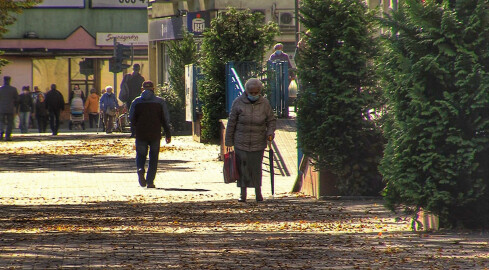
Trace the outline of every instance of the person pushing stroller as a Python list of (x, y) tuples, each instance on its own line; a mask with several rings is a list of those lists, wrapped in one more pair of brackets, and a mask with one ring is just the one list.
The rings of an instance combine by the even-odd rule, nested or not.
[(74, 126), (75, 128), (80, 127), (80, 125), (83, 130), (85, 130), (84, 119), (84, 102), (83, 98), (84, 98), (82, 90), (78, 87), (74, 87), (76, 88), (71, 93), (72, 95), (70, 103), (70, 111), (71, 113), (70, 118), (69, 129), (72, 130)]
[(103, 115), (103, 120), (105, 124), (106, 133), (108, 134), (112, 133), (115, 119), (119, 105), (116, 96), (114, 95), (112, 86), (108, 86), (105, 88), (106, 92), (100, 99), (100, 111)]

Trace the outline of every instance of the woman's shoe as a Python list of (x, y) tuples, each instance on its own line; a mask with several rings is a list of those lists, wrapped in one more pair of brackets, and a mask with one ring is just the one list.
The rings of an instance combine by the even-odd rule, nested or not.
[(246, 187), (241, 187), (240, 199), (239, 197), (238, 202), (246, 202), (247, 192)]
[(256, 201), (259, 202), (263, 201), (264, 200), (262, 195), (261, 192), (261, 187), (257, 187), (259, 188), (255, 188), (255, 193)]

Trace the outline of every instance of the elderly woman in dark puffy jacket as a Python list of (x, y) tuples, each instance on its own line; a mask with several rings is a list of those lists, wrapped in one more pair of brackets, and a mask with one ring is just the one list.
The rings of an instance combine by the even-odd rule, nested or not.
[(267, 145), (267, 141), (273, 141), (276, 124), (276, 119), (268, 100), (261, 96), (263, 85), (261, 81), (255, 78), (247, 80), (245, 87), (245, 93), (234, 100), (229, 117), (226, 129), (225, 144), (229, 148), (234, 147), (238, 163), (238, 171), (240, 176), (237, 184), (241, 189), (241, 194), (238, 202), (246, 202), (247, 188), (251, 187), (255, 188), (256, 201), (263, 201), (263, 197), (261, 193), (262, 177), (262, 164), (264, 151)]

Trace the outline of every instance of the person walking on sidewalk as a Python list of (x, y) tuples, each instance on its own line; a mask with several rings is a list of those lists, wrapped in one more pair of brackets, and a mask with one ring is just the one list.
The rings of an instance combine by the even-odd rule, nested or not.
[(31, 114), (31, 113), (34, 109), (33, 106), (34, 108), (33, 100), (30, 91), (29, 86), (23, 86), (22, 89), (22, 94), (20, 94), (19, 99), (19, 113), (20, 127), (21, 133), (28, 133), (28, 129), (30, 124)]
[(62, 110), (64, 110), (65, 103), (64, 98), (60, 91), (56, 90), (56, 84), (51, 84), (51, 90), (46, 93), (46, 97), (45, 101), (47, 110), (48, 110), (49, 116), (50, 127), (53, 135), (58, 135), (59, 128), (60, 124), (60, 114)]
[(48, 117), (47, 108), (46, 110), (45, 96), (42, 94), (40, 94), (35, 101), (35, 117), (37, 121), (37, 126), (39, 133), (43, 133), (46, 132), (47, 123)]
[(102, 114), (103, 112), (103, 117), (107, 134), (108, 134), (112, 133), (117, 109), (118, 109), (119, 105), (116, 97), (114, 93), (113, 94), (113, 90), (112, 86), (106, 86), (105, 91), (106, 89), (106, 93), (101, 96), (100, 101), (100, 110)]
[[(125, 103), (127, 109), (130, 110), (131, 104), (135, 98), (141, 95), (141, 86), (145, 80), (143, 76), (140, 73), (140, 65), (136, 63), (133, 66), (133, 74), (126, 74), (123, 78), (120, 88), (121, 90), (119, 96), (120, 100)], [(135, 137), (135, 132), (131, 124), (131, 137)]]
[(234, 148), (238, 163), (239, 180), (236, 182), (241, 191), (239, 202), (246, 202), (247, 192), (248, 187), (255, 188), (256, 201), (263, 201), (263, 197), (261, 192), (262, 178), (262, 164), (264, 152), (267, 145), (267, 141), (273, 141), (276, 127), (276, 119), (268, 100), (260, 95), (263, 89), (263, 83), (259, 80), (255, 78), (251, 78), (245, 84), (245, 93), (234, 100), (229, 117), (226, 129), (225, 140), (225, 144), (230, 150)]
[[(14, 124), (14, 115), (16, 107), (18, 103), (18, 93), (16, 88), (10, 85), (11, 80), (11, 76), (4, 76), (4, 85), (0, 87), (0, 139), (3, 139), (5, 134), (5, 141), (12, 141), (11, 136)], [(7, 125), (5, 129), (5, 121)]]
[(89, 121), (90, 128), (93, 128), (95, 123), (96, 125), (99, 115), (99, 105), (100, 97), (97, 95), (95, 87), (90, 90), (90, 94), (87, 99), (85, 103), (85, 109), (88, 113)]
[[(143, 93), (133, 101), (129, 113), (130, 121), (135, 131), (136, 157), (136, 164), (139, 184), (143, 187), (151, 188), (155, 188), (154, 181), (156, 175), (159, 155), (160, 143), (162, 136), (162, 127), (165, 134), (165, 140), (168, 145), (171, 141), (171, 136), (169, 115), (166, 103), (162, 98), (158, 97), (154, 94), (154, 85), (152, 81), (145, 81), (142, 85)], [(149, 148), (149, 161), (147, 174), (145, 178), (145, 169), (146, 158), (148, 154), (148, 146)]]
[[(42, 100), (45, 100), (45, 96), (44, 95), (40, 90), (38, 86), (34, 86), (33, 91), (31, 95), (34, 104), (34, 108), (31, 114), (31, 119), (32, 127), (34, 128), (38, 128), (38, 124), (36, 111), (37, 107), (36, 105), (40, 96), (42, 95), (44, 99)], [(45, 105), (44, 102), (43, 104)]]

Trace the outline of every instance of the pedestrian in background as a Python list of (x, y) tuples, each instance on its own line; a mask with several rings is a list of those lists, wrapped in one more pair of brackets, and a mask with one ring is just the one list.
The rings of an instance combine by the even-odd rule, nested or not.
[(39, 133), (45, 133), (46, 131), (48, 119), (48, 115), (45, 100), (45, 96), (42, 94), (40, 94), (35, 101), (35, 117), (37, 122), (37, 126)]
[(31, 114), (31, 119), (32, 127), (34, 128), (38, 128), (38, 125), (36, 111), (36, 104), (40, 95), (44, 95), (40, 90), (38, 86), (34, 86), (33, 91), (31, 95), (34, 105), (33, 110)]
[(58, 135), (59, 128), (60, 124), (60, 114), (62, 110), (64, 110), (65, 103), (64, 98), (60, 91), (56, 90), (56, 84), (52, 84), (51, 89), (46, 93), (46, 97), (45, 101), (49, 116), (50, 127), (53, 135)]
[(263, 85), (261, 81), (255, 78), (250, 78), (245, 85), (245, 93), (234, 100), (229, 117), (226, 129), (225, 140), (225, 145), (230, 150), (234, 149), (237, 158), (239, 177), (237, 184), (241, 191), (240, 195), (239, 202), (245, 202), (247, 195), (247, 187), (255, 188), (256, 201), (263, 201), (263, 197), (261, 192), (262, 178), (262, 164), (264, 152), (267, 145), (267, 141), (273, 141), (276, 125), (276, 119), (268, 100), (261, 96)]
[(93, 128), (97, 121), (99, 116), (99, 107), (100, 97), (96, 94), (97, 90), (93, 88), (90, 90), (90, 94), (87, 99), (85, 103), (85, 111), (87, 111), (89, 119), (89, 122), (90, 128)]
[[(171, 141), (170, 120), (167, 106), (164, 100), (154, 94), (154, 85), (152, 81), (145, 81), (142, 85), (143, 91), (140, 97), (135, 98), (130, 108), (129, 115), (131, 124), (134, 128), (135, 132), (136, 156), (136, 164), (139, 184), (143, 187), (151, 188), (155, 188), (154, 181), (156, 175), (159, 155), (160, 143), (162, 136), (162, 127), (165, 134), (165, 140), (168, 145)], [(145, 168), (146, 158), (148, 154), (148, 146), (149, 148), (149, 161), (147, 173), (145, 177)]]
[(80, 88), (78, 84), (75, 84), (73, 90), (72, 89), (69, 93), (69, 104), (73, 103), (72, 102), (72, 99), (76, 97), (80, 97), (84, 103), (85, 101), (85, 95), (81, 89)]
[(29, 86), (23, 86), (22, 88), (22, 92), (19, 97), (19, 105), (18, 107), (19, 111), (19, 115), (20, 125), (19, 127), (21, 131), (21, 133), (28, 133), (28, 128), (29, 128), (31, 112), (33, 111), (34, 104), (33, 101), (30, 91)]
[[(140, 64), (133, 64), (133, 74), (126, 74), (123, 79), (121, 83), (121, 89), (119, 99), (126, 104), (126, 108), (129, 110), (134, 99), (141, 95), (141, 87), (144, 81), (145, 81), (144, 77), (140, 73)], [(131, 124), (131, 137), (135, 137), (135, 132)]]
[(103, 117), (105, 125), (106, 133), (108, 134), (112, 133), (114, 123), (117, 110), (119, 106), (116, 96), (113, 94), (113, 90), (112, 86), (108, 86), (105, 88), (106, 92), (100, 99), (100, 111), (103, 115)]
[(16, 88), (10, 85), (11, 80), (11, 76), (3, 76), (4, 84), (0, 88), (0, 139), (3, 139), (5, 134), (5, 141), (12, 141), (11, 136), (13, 128), (14, 122), (14, 116), (16, 107), (18, 103), (18, 93)]
[(293, 67), (291, 63), (289, 55), (284, 52), (283, 49), (283, 44), (281, 43), (277, 43), (274, 47), (274, 51), (270, 56), (268, 60), (269, 61), (273, 62), (278, 61), (283, 61), (288, 63), (288, 69), (289, 81), (295, 78), (294, 72), (293, 71)]

